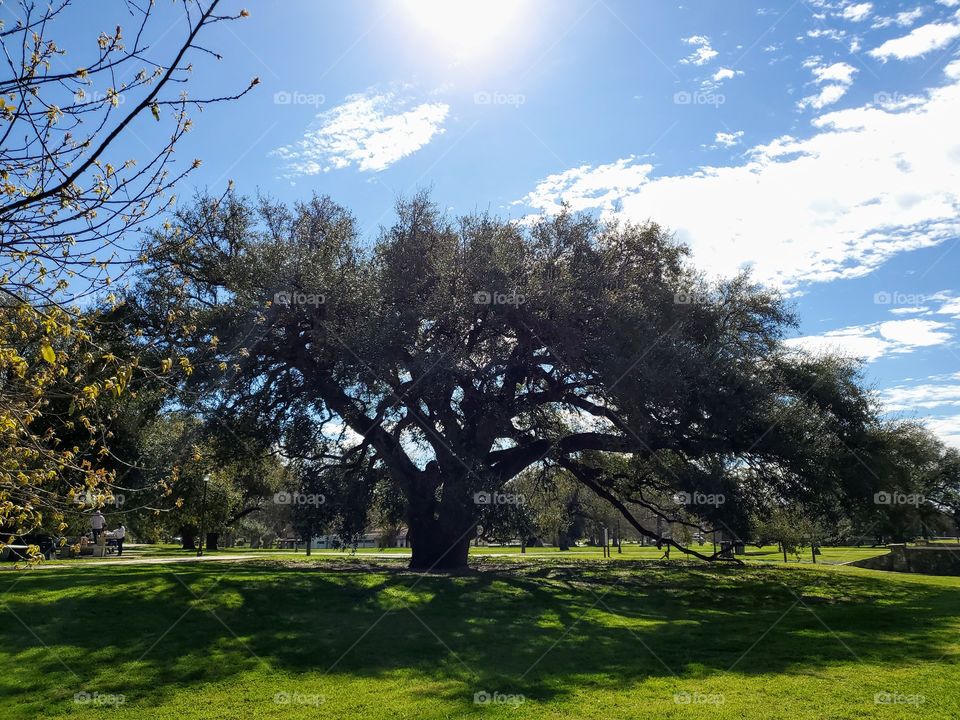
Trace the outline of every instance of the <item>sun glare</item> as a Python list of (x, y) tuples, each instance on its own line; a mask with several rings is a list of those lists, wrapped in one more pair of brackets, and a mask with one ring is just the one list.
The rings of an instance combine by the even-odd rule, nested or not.
[(524, 0), (405, 0), (406, 9), (419, 26), (446, 50), (460, 57), (476, 56), (496, 49), (507, 37), (509, 32), (516, 27)]

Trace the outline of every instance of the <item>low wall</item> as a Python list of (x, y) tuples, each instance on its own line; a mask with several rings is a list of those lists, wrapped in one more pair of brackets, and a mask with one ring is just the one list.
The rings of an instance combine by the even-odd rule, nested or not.
[(944, 546), (908, 547), (902, 544), (893, 544), (888, 546), (890, 552), (887, 554), (850, 562), (854, 566), (878, 570), (936, 575), (960, 576), (960, 547)]

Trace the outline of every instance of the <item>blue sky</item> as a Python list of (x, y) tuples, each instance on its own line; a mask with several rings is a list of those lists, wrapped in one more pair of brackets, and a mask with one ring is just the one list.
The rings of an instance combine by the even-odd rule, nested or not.
[[(761, 4), (705, 1), (677, 4), (631, 0), (373, 0), (347, 3), (322, 0), (248, 0), (249, 19), (216, 28), (207, 40), (225, 59), (198, 59), (191, 94), (239, 89), (255, 74), (262, 83), (242, 101), (205, 110), (180, 153), (204, 159), (192, 183), (220, 190), (232, 178), (241, 192), (263, 191), (286, 201), (324, 192), (353, 210), (372, 240), (380, 223), (388, 222), (396, 197), (429, 186), (436, 200), (456, 213), (485, 208), (516, 219), (555, 209), (562, 198), (583, 211), (662, 222), (692, 247), (696, 263), (709, 274), (728, 275), (749, 266), (757, 279), (789, 292), (803, 321), (795, 344), (812, 349), (832, 348), (867, 358), (867, 376), (897, 414), (922, 418), (947, 441), (960, 446), (960, 282), (957, 278), (960, 180), (960, 0), (914, 3), (811, 0)], [(106, 13), (85, 15), (74, 28), (77, 37), (112, 22)], [(144, 134), (130, 144), (151, 145), (156, 139)]]

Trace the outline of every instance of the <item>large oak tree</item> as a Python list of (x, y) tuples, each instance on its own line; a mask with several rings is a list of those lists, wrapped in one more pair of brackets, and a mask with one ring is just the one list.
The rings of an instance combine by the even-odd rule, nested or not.
[(256, 428), (257, 440), (292, 458), (314, 478), (367, 489), (353, 495), (372, 498), (379, 482), (402, 496), (416, 570), (463, 568), (482, 504), (527, 468), (555, 467), (616, 507), (640, 534), (680, 547), (676, 538), (661, 538), (648, 517), (733, 536), (744, 531), (751, 512), (767, 499), (866, 498), (872, 485), (855, 450), (863, 447), (876, 410), (859, 384), (856, 366), (832, 357), (811, 358), (788, 351), (781, 339), (794, 320), (781, 298), (741, 278), (709, 283), (690, 266), (687, 250), (656, 224), (609, 224), (566, 212), (522, 225), (480, 213), (452, 219), (422, 195), (398, 204), (396, 221), (368, 245), (351, 213), (326, 197), (289, 207), (263, 200), (201, 198), (154, 236), (149, 248), (153, 268), (139, 288), (137, 324), (169, 353), (169, 365), (187, 361), (195, 369), (181, 402), (239, 428)]

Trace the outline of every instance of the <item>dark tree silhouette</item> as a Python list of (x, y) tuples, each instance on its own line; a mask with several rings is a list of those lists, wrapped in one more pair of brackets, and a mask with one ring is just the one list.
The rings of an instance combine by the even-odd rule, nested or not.
[(346, 483), (372, 469), (403, 496), (416, 570), (450, 570), (464, 567), (483, 501), (528, 467), (560, 468), (623, 513), (639, 534), (705, 557), (641, 521), (639, 512), (706, 534), (718, 528), (744, 531), (755, 496), (773, 493), (784, 498), (860, 493), (858, 460), (852, 453), (875, 416), (869, 397), (859, 386), (856, 367), (836, 358), (811, 358), (786, 350), (780, 339), (793, 320), (780, 298), (739, 278), (710, 285), (688, 265), (687, 251), (658, 226), (605, 224), (566, 212), (525, 226), (482, 215), (448, 219), (424, 195), (399, 204), (396, 223), (365, 248), (352, 215), (325, 197), (289, 208), (268, 202), (204, 199), (177, 214), (170, 230), (158, 232), (149, 250), (153, 267), (139, 293), (137, 324), (164, 342), (172, 364), (181, 353), (196, 368), (183, 397), (257, 432), (288, 455), (321, 471), (339, 467)]

